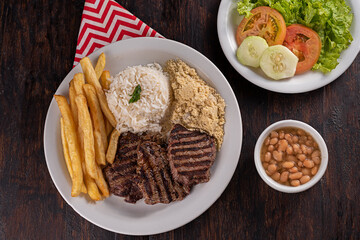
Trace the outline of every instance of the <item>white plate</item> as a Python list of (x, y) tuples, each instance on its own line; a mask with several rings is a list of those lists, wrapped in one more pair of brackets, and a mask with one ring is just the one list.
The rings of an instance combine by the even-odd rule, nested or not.
[[(227, 80), (214, 64), (209, 61), (206, 57), (190, 47), (174, 41), (155, 38), (135, 38), (117, 42), (107, 46), (93, 53), (89, 57), (94, 63), (102, 51), (107, 55), (106, 68), (113, 75), (129, 66), (157, 62), (163, 65), (167, 60), (180, 58), (196, 69), (198, 73), (207, 83), (215, 88), (226, 101), (226, 118), (224, 142), (221, 151), (217, 153), (216, 159), (211, 171), (211, 178), (209, 182), (195, 186), (187, 197), (182, 201), (169, 204), (146, 205), (142, 200), (134, 205), (124, 202), (123, 198), (112, 196), (95, 204), (89, 201), (87, 197), (82, 196), (74, 198), (70, 196), (71, 190), (71, 181), (63, 157), (60, 133), (60, 113), (54, 98), (50, 103), (45, 123), (44, 136), (44, 150), (48, 168), (53, 181), (59, 192), (68, 204), (85, 219), (105, 229), (119, 233), (133, 235), (145, 235), (161, 233), (175, 229), (193, 220), (209, 208), (220, 196), (230, 181), (235, 170), (239, 159), (242, 141), (242, 122), (239, 107), (235, 96)], [(55, 93), (68, 96), (68, 85), (74, 74), (82, 71), (79, 63), (64, 79)]]
[(354, 15), (352, 25), (350, 30), (353, 37), (353, 41), (348, 49), (344, 50), (338, 60), (339, 63), (336, 68), (326, 75), (318, 71), (309, 71), (303, 74), (295, 76), (289, 79), (278, 81), (271, 80), (264, 75), (260, 68), (250, 68), (239, 63), (236, 57), (237, 44), (235, 38), (236, 29), (243, 17), (239, 15), (236, 9), (238, 0), (222, 0), (219, 8), (217, 22), (217, 28), (219, 40), (223, 51), (230, 64), (245, 78), (254, 84), (265, 89), (282, 93), (297, 93), (306, 92), (320, 88), (328, 84), (337, 78), (349, 67), (356, 57), (360, 49), (360, 0), (352, 0), (346, 1), (351, 8)]

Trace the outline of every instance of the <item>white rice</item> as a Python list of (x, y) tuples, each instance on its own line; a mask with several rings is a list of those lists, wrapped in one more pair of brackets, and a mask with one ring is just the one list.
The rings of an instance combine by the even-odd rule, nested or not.
[[(116, 129), (121, 133), (126, 132), (141, 133), (146, 131), (157, 132), (161, 132), (161, 127), (159, 124), (164, 115), (167, 108), (168, 108), (170, 99), (169, 94), (169, 78), (162, 70), (161, 66), (156, 63), (143, 66), (137, 66), (129, 67), (119, 73), (115, 76), (110, 78), (111, 83), (110, 88), (106, 93), (107, 101), (110, 109), (117, 121)], [(129, 101), (134, 90), (137, 85), (141, 86), (140, 98), (137, 102), (129, 103)]]

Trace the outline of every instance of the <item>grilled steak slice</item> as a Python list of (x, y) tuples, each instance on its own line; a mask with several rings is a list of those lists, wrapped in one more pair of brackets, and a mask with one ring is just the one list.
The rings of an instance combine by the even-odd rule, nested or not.
[(130, 203), (134, 203), (143, 197), (143, 195), (139, 187), (140, 179), (136, 171), (138, 154), (138, 147), (141, 142), (141, 139), (138, 135), (130, 133), (125, 133), (120, 136), (118, 143), (118, 147), (115, 159), (113, 164), (107, 166), (104, 170), (105, 175), (110, 187), (110, 192), (118, 196), (125, 197), (125, 201)]
[(207, 134), (196, 131), (191, 131), (179, 124), (176, 124), (171, 131), (168, 143), (168, 152), (167, 152), (171, 170), (174, 180), (182, 184), (191, 186), (195, 184), (209, 181), (210, 177), (210, 169), (216, 157), (216, 147), (214, 139)]
[(189, 186), (182, 187), (179, 183), (174, 182), (171, 176), (170, 170), (168, 162), (166, 158), (166, 150), (157, 143), (155, 142), (148, 141), (141, 143), (139, 148), (138, 155), (138, 163), (137, 172), (141, 179), (139, 186), (145, 198), (145, 203), (148, 204), (165, 203), (169, 203), (173, 201), (182, 200), (191, 191)]

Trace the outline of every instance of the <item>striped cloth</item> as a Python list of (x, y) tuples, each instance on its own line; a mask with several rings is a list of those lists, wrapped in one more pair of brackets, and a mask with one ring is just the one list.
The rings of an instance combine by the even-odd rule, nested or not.
[(114, 42), (124, 39), (139, 37), (162, 37), (162, 36), (113, 0), (86, 0), (85, 3), (78, 37), (75, 57), (73, 67), (75, 67), (83, 57), (87, 56), (97, 49)]

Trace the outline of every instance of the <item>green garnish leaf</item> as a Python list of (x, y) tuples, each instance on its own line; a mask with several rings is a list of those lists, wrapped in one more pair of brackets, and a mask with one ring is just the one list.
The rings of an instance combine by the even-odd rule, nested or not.
[(133, 103), (138, 101), (140, 98), (140, 94), (142, 90), (140, 84), (136, 86), (133, 92), (130, 96), (132, 96), (130, 100), (129, 99), (129, 103)]

